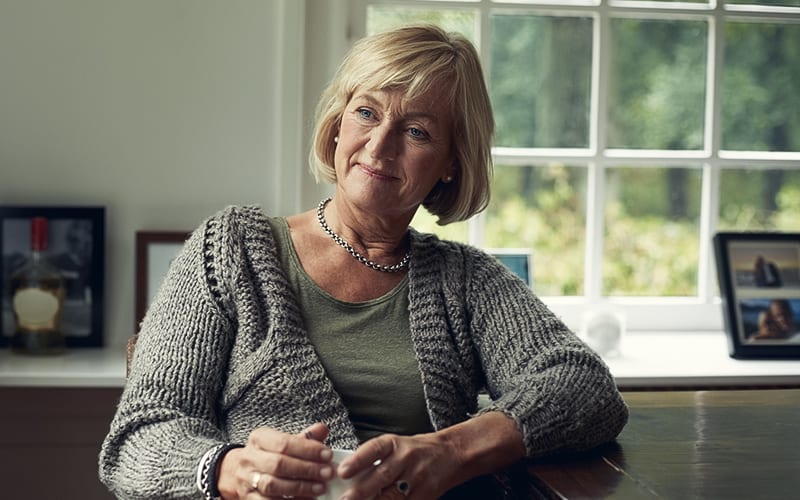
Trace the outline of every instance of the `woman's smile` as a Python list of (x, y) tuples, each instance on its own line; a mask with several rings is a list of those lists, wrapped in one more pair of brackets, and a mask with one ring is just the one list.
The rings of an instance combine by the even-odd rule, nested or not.
[(400, 179), (395, 176), (391, 175), (386, 171), (380, 171), (368, 165), (361, 163), (356, 163), (354, 166), (359, 169), (367, 175), (377, 180), (392, 181), (396, 181)]

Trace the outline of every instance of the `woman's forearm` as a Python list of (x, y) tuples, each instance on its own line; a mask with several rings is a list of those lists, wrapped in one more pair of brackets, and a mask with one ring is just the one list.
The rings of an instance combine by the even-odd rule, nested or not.
[(462, 465), (457, 473), (459, 477), (454, 478), (458, 484), (478, 476), (498, 471), (511, 465), (524, 458), (526, 454), (523, 437), (515, 422), (508, 416), (501, 412), (495, 411), (485, 413), (473, 418), (442, 430), (437, 433), (455, 452), (457, 461)]

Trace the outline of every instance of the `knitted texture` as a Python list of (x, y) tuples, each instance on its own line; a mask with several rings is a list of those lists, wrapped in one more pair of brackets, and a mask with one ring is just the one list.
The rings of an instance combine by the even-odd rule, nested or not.
[[(346, 409), (324, 370), (304, 330), (302, 316), (280, 263), (266, 215), (256, 207), (229, 207), (208, 220), (195, 231), (171, 267), (141, 326), (129, 377), (100, 454), (100, 478), (120, 499), (199, 498), (194, 479), (199, 459), (210, 447), (223, 442), (244, 443), (252, 429), (265, 425), (295, 434), (314, 422), (325, 422), (331, 429), (327, 444), (335, 448), (355, 448), (358, 443)], [(627, 421), (627, 410), (604, 363), (570, 331), (517, 277), (492, 257), (473, 247), (441, 240), (412, 230), (409, 275), (409, 306), (411, 337), (421, 373), (430, 420), (436, 430), (461, 422), (478, 413), (477, 395), (485, 387), (493, 401), (485, 411), (501, 411), (513, 419), (522, 433), (529, 458), (560, 451), (581, 451), (613, 439)]]

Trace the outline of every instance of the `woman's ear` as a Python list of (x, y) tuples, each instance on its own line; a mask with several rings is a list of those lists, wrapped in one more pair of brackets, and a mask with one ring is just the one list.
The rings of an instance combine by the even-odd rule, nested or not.
[(455, 177), (456, 169), (455, 165), (451, 165), (447, 170), (444, 175), (440, 178), (441, 182), (445, 183), (445, 184), (449, 183), (453, 181)]

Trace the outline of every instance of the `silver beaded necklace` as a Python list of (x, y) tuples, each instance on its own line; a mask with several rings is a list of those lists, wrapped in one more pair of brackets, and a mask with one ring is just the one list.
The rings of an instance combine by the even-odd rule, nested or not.
[(366, 258), (353, 248), (354, 247), (333, 231), (328, 225), (324, 216), (324, 207), (333, 199), (329, 197), (320, 201), (317, 208), (317, 218), (322, 229), (340, 246), (353, 256), (357, 260), (373, 270), (392, 273), (399, 272), (407, 267), (411, 257), (408, 251), (399, 263), (389, 266), (385, 266), (374, 262)]

